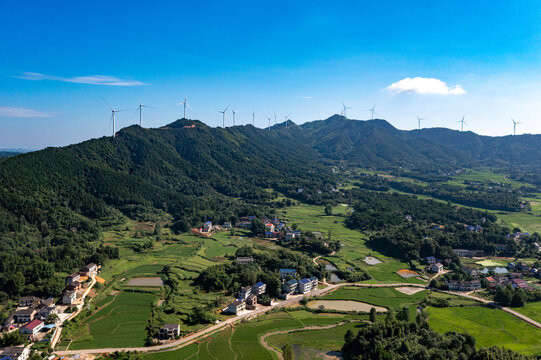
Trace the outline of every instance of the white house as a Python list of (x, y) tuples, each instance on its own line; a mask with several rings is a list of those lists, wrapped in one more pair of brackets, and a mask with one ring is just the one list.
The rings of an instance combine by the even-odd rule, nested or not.
[(82, 269), (82, 273), (86, 275), (87, 276), (93, 276), (97, 274), (97, 272), (98, 268), (96, 264), (92, 263), (89, 264), (88, 264)]
[(227, 310), (229, 313), (238, 314), (238, 313), (246, 308), (246, 305), (244, 301), (238, 299), (229, 304)]
[(298, 281), (298, 292), (302, 294), (304, 294), (310, 292), (312, 288), (312, 281), (309, 279), (305, 278)]
[(19, 332), (22, 334), (27, 334), (32, 336), (36, 336), (42, 328), (43, 328), (44, 324), (42, 321), (35, 319), (20, 329)]
[(7, 357), (11, 358), (13, 360), (26, 360), (29, 358), (30, 352), (30, 348), (28, 347), (16, 346), (18, 347), (8, 347), (4, 348), (4, 349), (0, 355), (2, 358)]
[(266, 289), (266, 284), (262, 282), (258, 282), (252, 286), (252, 293), (256, 295), (257, 296), (259, 296), (265, 293)]
[(290, 276), (294, 278), (296, 277), (297, 273), (296, 269), (281, 269), (280, 268), (279, 273), (282, 279), (284, 279), (288, 276)]
[(159, 333), (160, 338), (173, 338), (180, 335), (180, 324), (176, 323), (178, 324), (164, 324)]
[(63, 296), (62, 301), (64, 305), (70, 305), (74, 303), (76, 299), (76, 292), (74, 291), (67, 291), (63, 293)]
[(444, 270), (444, 266), (440, 263), (438, 262), (436, 263), (431, 265), (430, 267), (430, 271), (434, 273), (439, 273), (443, 271)]
[(212, 229), (213, 228), (212, 223), (211, 221), (207, 221), (204, 225), (203, 230), (203, 232), (210, 232)]

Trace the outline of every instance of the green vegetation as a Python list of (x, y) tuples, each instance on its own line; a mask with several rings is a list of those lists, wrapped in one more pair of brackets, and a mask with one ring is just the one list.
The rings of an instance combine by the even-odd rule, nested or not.
[(84, 319), (76, 319), (70, 323), (64, 336), (73, 340), (68, 348), (74, 350), (81, 349), (96, 348), (119, 347), (131, 347), (144, 346), (147, 336), (146, 326), (151, 314), (151, 310), (156, 300), (156, 295), (151, 293), (133, 292), (120, 292), (119, 294), (107, 297), (101, 305), (99, 310), (92, 315)]
[(429, 325), (436, 331), (443, 334), (449, 331), (458, 331), (466, 333), (474, 337), (478, 346), (502, 346), (517, 352), (528, 355), (537, 355), (541, 354), (541, 345), (538, 340), (541, 335), (541, 331), (533, 326), (501, 310), (484, 307), (463, 307), (435, 308), (431, 307), (426, 310), (429, 315)]
[(426, 290), (423, 290), (412, 295), (408, 295), (400, 292), (393, 288), (375, 288), (353, 287), (342, 287), (337, 290), (325, 295), (320, 299), (333, 300), (352, 300), (359, 301), (383, 307), (398, 309), (404, 306), (408, 306), (413, 304), (417, 304), (422, 300), (426, 298), (427, 294)]

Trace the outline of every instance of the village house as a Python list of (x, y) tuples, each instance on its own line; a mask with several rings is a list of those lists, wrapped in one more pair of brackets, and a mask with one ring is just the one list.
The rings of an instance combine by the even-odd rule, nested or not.
[(73, 273), (67, 276), (66, 276), (65, 280), (66, 284), (71, 284), (75, 282), (79, 282), (80, 280), (80, 275), (77, 273)]
[(537, 252), (541, 251), (541, 249), (540, 245), (536, 242), (534, 242), (533, 245), (536, 251), (539, 251)]
[(1, 354), (2, 358), (7, 357), (12, 360), (26, 360), (29, 358), (30, 352), (30, 348), (28, 347), (19, 346), (15, 347), (5, 347)]
[(43, 321), (45, 321), (49, 315), (54, 314), (58, 313), (57, 312), (56, 305), (55, 307), (54, 302), (52, 306), (46, 306), (44, 305), (40, 308), (39, 308), (37, 312), (36, 317)]
[(480, 281), (476, 280), (470, 281), (458, 281), (452, 280), (454, 281), (449, 281), (447, 284), (450, 291), (472, 291), (481, 289), (481, 286)]
[(304, 294), (310, 292), (312, 288), (312, 281), (306, 278), (304, 278), (298, 281), (298, 291), (300, 294)]
[(507, 245), (503, 244), (494, 244), (495, 247), (497, 251), (505, 251), (507, 247)]
[(237, 223), (234, 225), (238, 228), (239, 228), (247, 230), (251, 229), (252, 225), (252, 222), (250, 221), (241, 221)]
[(254, 261), (253, 257), (249, 256), (251, 257), (238, 257), (236, 258), (236, 262), (239, 264), (245, 264), (252, 263)]
[(82, 284), (78, 281), (73, 281), (67, 285), (65, 289), (68, 290), (77, 290), (81, 288)]
[(204, 225), (202, 231), (207, 233), (212, 231), (213, 227), (212, 223), (211, 221), (207, 221)]
[(244, 300), (245, 299), (250, 295), (252, 291), (252, 287), (248, 286), (242, 287), (238, 294), (239, 298), (240, 299)]
[(266, 284), (262, 282), (258, 282), (252, 286), (252, 293), (256, 295), (257, 296), (259, 296), (265, 293), (266, 289)]
[(285, 240), (287, 241), (291, 241), (295, 239), (295, 237), (294, 233), (290, 232), (287, 232), (285, 235)]
[(18, 331), (22, 334), (32, 335), (30, 336), (35, 337), (43, 327), (44, 326), (43, 322), (37, 319), (34, 320), (30, 322)]
[(13, 315), (13, 318), (15, 323), (24, 323), (29, 322), (33, 320), (37, 312), (38, 311), (34, 308), (27, 308), (23, 309), (17, 309)]
[(257, 303), (257, 296), (253, 293), (249, 295), (246, 300), (246, 305), (245, 305), (247, 310), (255, 310)]
[(427, 257), (425, 257), (425, 260), (426, 264), (431, 265), (436, 263), (437, 261), (435, 257), (431, 256)]
[(21, 307), (37, 306), (41, 301), (41, 299), (37, 297), (33, 296), (27, 296), (19, 298), (18, 302), (18, 306)]
[(275, 230), (275, 225), (269, 222), (265, 224), (265, 230), (266, 234), (268, 232), (274, 232)]
[(312, 277), (309, 279), (312, 283), (312, 287), (311, 285), (312, 291), (317, 289), (318, 287), (318, 278), (316, 277)]
[(265, 233), (265, 237), (268, 238), (277, 238), (279, 234), (278, 232), (270, 231), (266, 231)]
[(246, 308), (246, 304), (243, 300), (239, 299), (238, 299), (234, 301), (227, 307), (227, 311), (230, 313), (237, 314)]
[(281, 269), (280, 268), (279, 273), (282, 279), (286, 279), (288, 275), (294, 278), (297, 276), (297, 272), (296, 269)]
[(70, 291), (66, 291), (63, 293), (62, 302), (65, 305), (71, 305), (75, 302), (76, 298), (76, 292), (72, 290), (68, 290)]
[(297, 289), (298, 285), (298, 284), (297, 280), (292, 279), (284, 283), (282, 287), (283, 292), (289, 294), (295, 293)]
[(462, 257), (483, 257), (486, 255), (485, 254), (483, 250), (479, 250), (459, 249), (452, 249), (452, 250), (457, 256)]
[(293, 231), (293, 234), (295, 238), (300, 238), (301, 236), (301, 231), (300, 231), (296, 230), (298, 231)]
[(98, 268), (96, 264), (92, 263), (88, 264), (82, 269), (81, 273), (85, 276), (91, 277), (97, 274)]
[(444, 266), (440, 263), (439, 262), (432, 264), (430, 267), (430, 271), (433, 273), (439, 273), (443, 271), (444, 270)]
[(7, 332), (12, 330), (15, 329), (15, 323), (13, 314), (10, 314), (3, 324), (2, 329), (2, 331)]
[(230, 229), (232, 226), (231, 222), (224, 222), (222, 226), (225, 229)]
[(159, 337), (163, 339), (169, 339), (174, 338), (180, 335), (180, 324), (176, 323), (178, 324), (164, 324), (160, 330), (159, 333)]

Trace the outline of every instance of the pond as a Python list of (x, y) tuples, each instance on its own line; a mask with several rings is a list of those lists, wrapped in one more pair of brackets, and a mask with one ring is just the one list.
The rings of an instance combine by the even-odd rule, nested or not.
[(311, 301), (307, 304), (309, 308), (313, 309), (317, 309), (321, 306), (328, 310), (347, 311), (370, 312), (371, 308), (375, 308), (377, 312), (385, 312), (388, 310), (386, 308), (362, 302), (349, 300), (315, 300)]

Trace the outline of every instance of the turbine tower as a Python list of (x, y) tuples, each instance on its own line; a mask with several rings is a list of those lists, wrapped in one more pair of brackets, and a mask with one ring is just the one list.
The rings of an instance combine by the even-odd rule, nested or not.
[(217, 112), (222, 113), (223, 117), (223, 128), (225, 128), (225, 119), (226, 111), (228, 110), (229, 106), (229, 104), (223, 111), (219, 111)]
[(367, 110), (368, 111), (372, 112), (371, 113), (371, 120), (375, 119), (374, 118), (374, 114), (376, 114), (375, 108), (376, 106), (375, 104), (373, 107)]
[(460, 121), (457, 122), (460, 123), (461, 123), (461, 131), (463, 131), (463, 128), (464, 124), (469, 125), (465, 122), (464, 118), (465, 120), (465, 113)]
[(288, 124), (290, 113), (288, 115), (284, 116), (286, 125), (286, 129), (288, 126)]
[(235, 122), (236, 116), (237, 111), (233, 110), (232, 109), (233, 119), (233, 126), (235, 126)]
[(113, 126), (113, 137), (115, 137), (116, 133), (116, 113), (122, 111), (126, 111), (127, 109), (118, 110), (113, 108), (102, 96), (102, 99), (107, 105), (111, 110), (111, 119)]
[(269, 123), (269, 127), (268, 125), (269, 132), (271, 129), (271, 118), (267, 116), (268, 121)]
[(139, 124), (142, 128), (142, 108), (153, 108), (153, 107), (141, 104), (141, 102), (139, 99), (139, 104), (138, 108), (140, 117), (140, 121)]
[(423, 121), (426, 119), (422, 118), (418, 117), (420, 116), (416, 116), (418, 120), (418, 130), (421, 130), (421, 121)]
[(252, 125), (255, 126), (255, 113), (253, 110), (252, 115)]
[(275, 112), (274, 114), (274, 122), (275, 126), (277, 123), (277, 116)]
[(342, 110), (341, 114), (345, 117), (347, 117), (347, 110), (352, 108), (347, 106), (343, 103), (342, 104)]
[(186, 107), (190, 108), (191, 110), (191, 106), (187, 103), (187, 96), (186, 96), (183, 102), (178, 103), (177, 106), (179, 105), (183, 105), (183, 118), (186, 119)]
[(512, 117), (511, 119), (513, 122), (513, 135), (516, 135), (516, 127), (518, 124), (522, 124), (522, 122), (516, 122)]

